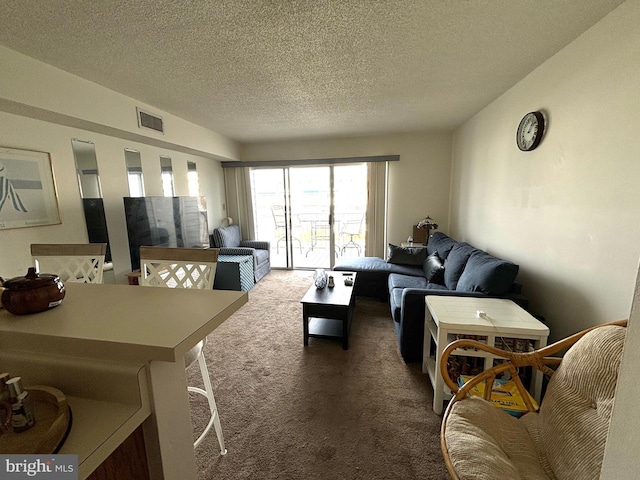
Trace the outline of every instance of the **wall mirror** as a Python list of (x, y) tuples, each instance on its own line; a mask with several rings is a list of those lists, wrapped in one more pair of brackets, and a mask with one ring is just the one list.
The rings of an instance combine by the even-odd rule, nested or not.
[(172, 167), (172, 162), (170, 157), (164, 156), (160, 156), (161, 173), (161, 177), (163, 193), (164, 197), (172, 197), (175, 195), (173, 174)]
[(102, 198), (102, 193), (95, 151), (95, 147), (92, 142), (76, 139), (72, 139), (72, 145), (75, 161), (76, 171), (82, 198)]
[[(101, 186), (95, 149), (95, 145), (90, 141), (71, 139), (75, 162), (76, 170), (85, 219), (89, 243), (107, 243), (107, 251), (105, 257), (105, 262), (111, 263), (112, 260)], [(109, 275), (105, 274), (104, 281), (108, 281)]]
[(142, 167), (140, 153), (138, 150), (126, 149), (124, 151), (129, 190), (130, 197), (145, 197)]
[(191, 196), (200, 196), (199, 189), (199, 181), (197, 169), (195, 162), (188, 161), (187, 165), (188, 169), (188, 173), (187, 174), (189, 194)]

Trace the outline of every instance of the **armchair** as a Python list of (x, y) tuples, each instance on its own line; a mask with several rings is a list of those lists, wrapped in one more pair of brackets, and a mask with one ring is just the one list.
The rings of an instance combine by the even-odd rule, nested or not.
[(270, 243), (266, 241), (250, 240), (241, 240), (241, 234), (239, 225), (230, 225), (228, 226), (215, 228), (210, 238), (211, 247), (220, 248), (220, 255), (249, 255), (253, 256), (254, 264), (254, 278), (256, 282), (270, 272)]
[[(523, 353), (514, 353), (500, 350), (472, 340), (457, 340), (448, 345), (442, 356), (444, 362), (441, 374), (454, 395), (444, 415), (441, 430), (441, 446), (447, 468), (453, 480), (487, 480), (513, 478), (573, 480), (599, 479), (601, 469), (626, 330), (626, 320), (596, 326), (573, 335), (539, 350)], [(457, 348), (475, 348), (502, 356), (506, 361), (477, 375), (460, 387), (450, 379), (445, 367), (449, 354), (455, 354)], [(508, 371), (516, 383), (529, 412), (517, 419), (480, 397), (468, 397), (469, 392), (477, 383), (486, 382), (485, 397), (489, 396), (495, 376)], [(518, 376), (518, 367), (534, 367), (551, 377), (543, 400), (538, 411), (532, 405)], [(550, 356), (568, 349), (563, 357)]]

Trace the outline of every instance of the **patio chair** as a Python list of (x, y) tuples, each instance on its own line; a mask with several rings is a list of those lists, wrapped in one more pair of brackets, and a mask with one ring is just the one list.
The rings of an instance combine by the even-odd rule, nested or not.
[(357, 238), (360, 240), (362, 236), (362, 226), (364, 222), (365, 215), (361, 213), (355, 214), (344, 214), (339, 217), (340, 221), (340, 230), (338, 236), (340, 244), (338, 248), (341, 255), (343, 256), (348, 248), (357, 250), (357, 256), (361, 256), (362, 251), (361, 246), (355, 239)]
[[(276, 253), (279, 254), (279, 246), (281, 241), (286, 241), (287, 224), (286, 221), (285, 208), (281, 205), (272, 205), (271, 210), (275, 227), (277, 239), (276, 244)], [(292, 243), (297, 242), (301, 253), (302, 253), (302, 245), (300, 239), (292, 233), (291, 237)], [(291, 229), (298, 228), (297, 224), (292, 224)]]

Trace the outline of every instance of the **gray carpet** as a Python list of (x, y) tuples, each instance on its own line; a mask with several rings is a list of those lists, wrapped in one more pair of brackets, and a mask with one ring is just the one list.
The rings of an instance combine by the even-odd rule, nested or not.
[[(227, 456), (220, 456), (213, 429), (196, 451), (200, 479), (448, 479), (439, 444), (440, 418), (432, 411), (432, 390), (427, 376), (423, 375), (418, 364), (405, 364), (399, 355), (388, 304), (358, 297), (350, 338), (350, 350), (344, 351), (339, 340), (311, 339), (307, 347), (303, 347), (301, 298), (312, 283), (312, 271), (275, 271), (264, 277), (249, 293), (249, 302), (210, 335), (206, 353), (228, 451)], [(206, 401), (192, 397), (193, 424), (197, 435), (206, 422)], [(198, 367), (189, 370), (189, 382), (198, 383)]]

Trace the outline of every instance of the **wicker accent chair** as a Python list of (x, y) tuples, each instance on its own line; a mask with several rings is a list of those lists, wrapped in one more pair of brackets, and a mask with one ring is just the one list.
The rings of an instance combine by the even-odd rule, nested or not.
[[(447, 468), (453, 480), (538, 479), (567, 480), (599, 479), (614, 401), (615, 391), (626, 331), (627, 320), (592, 327), (546, 347), (528, 353), (513, 353), (494, 348), (472, 340), (458, 340), (447, 346), (442, 357), (442, 374), (453, 395), (444, 415), (441, 430), (441, 446)], [(477, 348), (505, 358), (505, 362), (479, 374), (459, 388), (446, 372), (447, 359), (457, 348)], [(529, 412), (520, 418), (514, 417), (479, 396), (469, 397), (468, 392), (481, 382), (485, 382), (485, 397), (489, 397), (495, 376), (506, 371), (510, 372), (526, 402)], [(534, 408), (518, 375), (518, 367), (534, 367), (551, 377), (538, 413)], [(549, 357), (567, 349), (563, 357)]]

